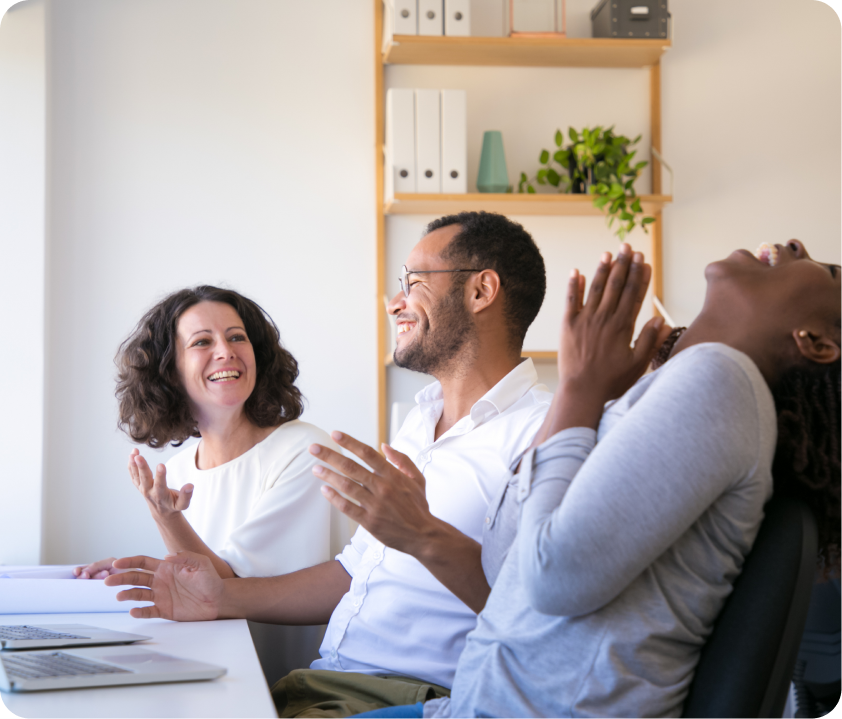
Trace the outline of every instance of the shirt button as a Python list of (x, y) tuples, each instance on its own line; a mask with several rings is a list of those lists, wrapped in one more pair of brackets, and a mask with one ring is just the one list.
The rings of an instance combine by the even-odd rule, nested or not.
[(336, 649), (332, 649), (330, 654), (333, 659), (336, 659), (337, 657), (337, 653)]
[(353, 602), (353, 606), (356, 607), (357, 607), (361, 606), (362, 602), (362, 601), (358, 599)]

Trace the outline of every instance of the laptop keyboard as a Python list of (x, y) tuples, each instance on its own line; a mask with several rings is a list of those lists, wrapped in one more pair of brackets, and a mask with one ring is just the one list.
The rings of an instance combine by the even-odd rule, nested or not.
[(100, 663), (57, 651), (49, 653), (18, 653), (10, 655), (0, 655), (7, 676), (11, 679), (39, 679), (51, 677), (128, 673), (132, 672), (112, 665)]
[(5, 640), (29, 640), (52, 639), (89, 639), (90, 637), (54, 632), (36, 627), (25, 625), (0, 625), (0, 639)]

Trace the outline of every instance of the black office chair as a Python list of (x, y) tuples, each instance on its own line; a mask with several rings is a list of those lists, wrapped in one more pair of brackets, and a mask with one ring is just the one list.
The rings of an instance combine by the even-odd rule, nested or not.
[(805, 502), (777, 495), (765, 506), (765, 516), (755, 543), (702, 651), (683, 711), (683, 717), (781, 717), (784, 707), (806, 619), (811, 593), (815, 578), (818, 537), (815, 518)]
[(795, 717), (820, 717), (826, 715), (839, 703), (842, 686), (842, 643), (841, 639), (842, 629), (842, 594), (839, 577), (815, 584), (813, 588), (805, 627), (793, 675)]

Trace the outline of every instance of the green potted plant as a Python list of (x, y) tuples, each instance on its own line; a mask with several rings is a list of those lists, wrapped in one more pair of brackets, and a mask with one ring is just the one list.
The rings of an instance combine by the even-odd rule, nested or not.
[(640, 201), (635, 192), (634, 183), (641, 171), (648, 163), (643, 161), (632, 164), (637, 151), (628, 150), (640, 140), (640, 136), (632, 140), (622, 135), (615, 135), (613, 126), (606, 129), (598, 126), (593, 128), (585, 128), (579, 133), (572, 127), (567, 131), (571, 143), (564, 147), (564, 137), (560, 130), (556, 130), (555, 139), (556, 151), (552, 154), (544, 148), (539, 157), (541, 167), (531, 179), (522, 171), (518, 185), (518, 193), (536, 193), (535, 184), (552, 186), (563, 192), (592, 194), (594, 206), (605, 211), (609, 228), (619, 221), (615, 234), (622, 240), (638, 224), (648, 233), (647, 225), (655, 221), (653, 217), (644, 216)]

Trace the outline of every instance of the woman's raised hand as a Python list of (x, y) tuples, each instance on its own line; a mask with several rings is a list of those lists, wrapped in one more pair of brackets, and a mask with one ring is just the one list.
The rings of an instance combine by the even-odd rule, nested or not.
[(636, 318), (641, 308), (651, 276), (651, 267), (644, 263), (642, 253), (632, 253), (630, 246), (624, 242), (614, 264), (609, 253), (605, 252), (595, 273), (588, 297), (585, 302), (585, 280), (576, 269), (572, 271), (568, 285), (566, 307), (562, 323), (558, 360), (559, 384), (550, 409), (532, 444), (535, 448), (558, 432), (575, 427), (586, 427), (597, 429), (605, 402), (620, 397), (642, 375), (651, 359), (671, 330), (660, 317), (652, 318), (643, 328), (635, 345), (631, 346)]
[(168, 487), (166, 481), (166, 467), (162, 464), (158, 464), (154, 476), (146, 461), (139, 453), (138, 449), (133, 449), (130, 455), (128, 467), (132, 482), (144, 497), (149, 505), (154, 517), (158, 519), (164, 519), (170, 515), (183, 510), (189, 506), (193, 490), (193, 485), (188, 483), (179, 490), (173, 490)]
[(559, 371), (560, 385), (587, 391), (601, 404), (621, 396), (642, 375), (657, 349), (669, 333), (670, 328), (664, 325), (662, 318), (654, 317), (646, 323), (635, 344), (631, 345), (636, 320), (642, 305), (651, 276), (651, 267), (644, 263), (643, 253), (633, 252), (628, 244), (623, 243), (614, 263), (609, 252), (604, 254), (594, 275), (588, 297), (584, 300), (585, 280), (575, 269), (571, 274), (567, 291), (567, 303), (562, 324), (559, 354)]

